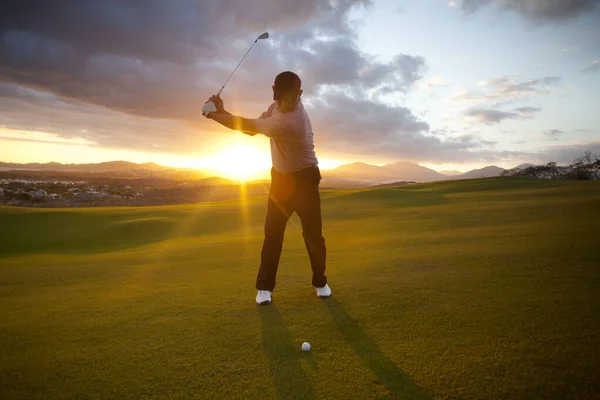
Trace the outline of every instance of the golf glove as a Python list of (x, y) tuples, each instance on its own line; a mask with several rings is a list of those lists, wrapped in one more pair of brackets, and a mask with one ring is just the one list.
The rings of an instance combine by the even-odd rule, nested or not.
[(218, 110), (213, 102), (206, 102), (202, 108), (202, 113), (205, 117), (206, 116), (211, 112), (215, 112)]

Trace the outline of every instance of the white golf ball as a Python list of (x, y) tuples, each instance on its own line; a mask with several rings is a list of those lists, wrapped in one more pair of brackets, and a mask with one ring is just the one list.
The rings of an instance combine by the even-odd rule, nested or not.
[(302, 350), (306, 352), (310, 351), (311, 347), (311, 346), (308, 342), (304, 342), (302, 345)]

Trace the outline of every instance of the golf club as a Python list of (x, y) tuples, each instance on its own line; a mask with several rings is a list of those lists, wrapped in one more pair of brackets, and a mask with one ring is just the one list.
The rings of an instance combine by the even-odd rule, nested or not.
[[(261, 40), (269, 38), (268, 32), (264, 32), (264, 33), (257, 37), (257, 38), (243, 57), (237, 65), (233, 71), (227, 79), (217, 94), (218, 97), (221, 94), (225, 87), (228, 82), (237, 70), (257, 42)], [(203, 115), (205, 115), (209, 112), (216, 112), (216, 106), (211, 102), (207, 102), (203, 107)]]
[(218, 97), (224, 89), (226, 85), (230, 79), (234, 74), (257, 42), (259, 41), (257, 40), (267, 39), (269, 36), (268, 32), (266, 32), (262, 34), (257, 38), (241, 60), (237, 65), (231, 74), (227, 79), (219, 91), (217, 95)]

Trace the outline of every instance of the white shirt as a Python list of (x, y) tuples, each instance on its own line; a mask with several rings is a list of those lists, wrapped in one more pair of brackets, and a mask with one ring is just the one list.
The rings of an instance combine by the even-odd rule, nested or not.
[(270, 138), (271, 154), (273, 168), (280, 173), (288, 173), (298, 171), (309, 167), (318, 165), (318, 160), (315, 153), (314, 146), (314, 136), (310, 120), (305, 110), (300, 99), (292, 111), (285, 113), (279, 113), (276, 101), (255, 121), (259, 132)]

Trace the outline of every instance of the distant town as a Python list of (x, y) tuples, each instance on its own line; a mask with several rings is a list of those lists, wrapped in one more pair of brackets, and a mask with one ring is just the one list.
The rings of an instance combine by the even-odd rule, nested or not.
[[(269, 181), (255, 181), (243, 184), (218, 177), (212, 177), (204, 171), (178, 169), (152, 164), (139, 164), (117, 161), (97, 164), (68, 165), (55, 163), (43, 164), (16, 164), (0, 163), (0, 205), (31, 207), (89, 207), (112, 206), (149, 206), (192, 203), (239, 199), (243, 196), (265, 196), (269, 189)], [(525, 164), (506, 170), (492, 165), (458, 175), (449, 176), (413, 163), (399, 162), (380, 167), (362, 163), (347, 164), (332, 170), (323, 171), (322, 188), (358, 188), (410, 184), (451, 179), (467, 179), (503, 176), (517, 176), (541, 179), (600, 179), (600, 157), (587, 152), (568, 166), (558, 166), (555, 162), (542, 165)]]
[(268, 185), (264, 182), (254, 182), (244, 185), (243, 192), (240, 185), (222, 178), (206, 178), (190, 180), (179, 180), (149, 177), (143, 178), (101, 177), (82, 174), (74, 179), (66, 174), (62, 177), (56, 172), (49, 175), (46, 171), (0, 171), (0, 205), (31, 207), (88, 207), (111, 206), (143, 206), (190, 203), (235, 199), (241, 196), (254, 196), (263, 195), (268, 192)]

